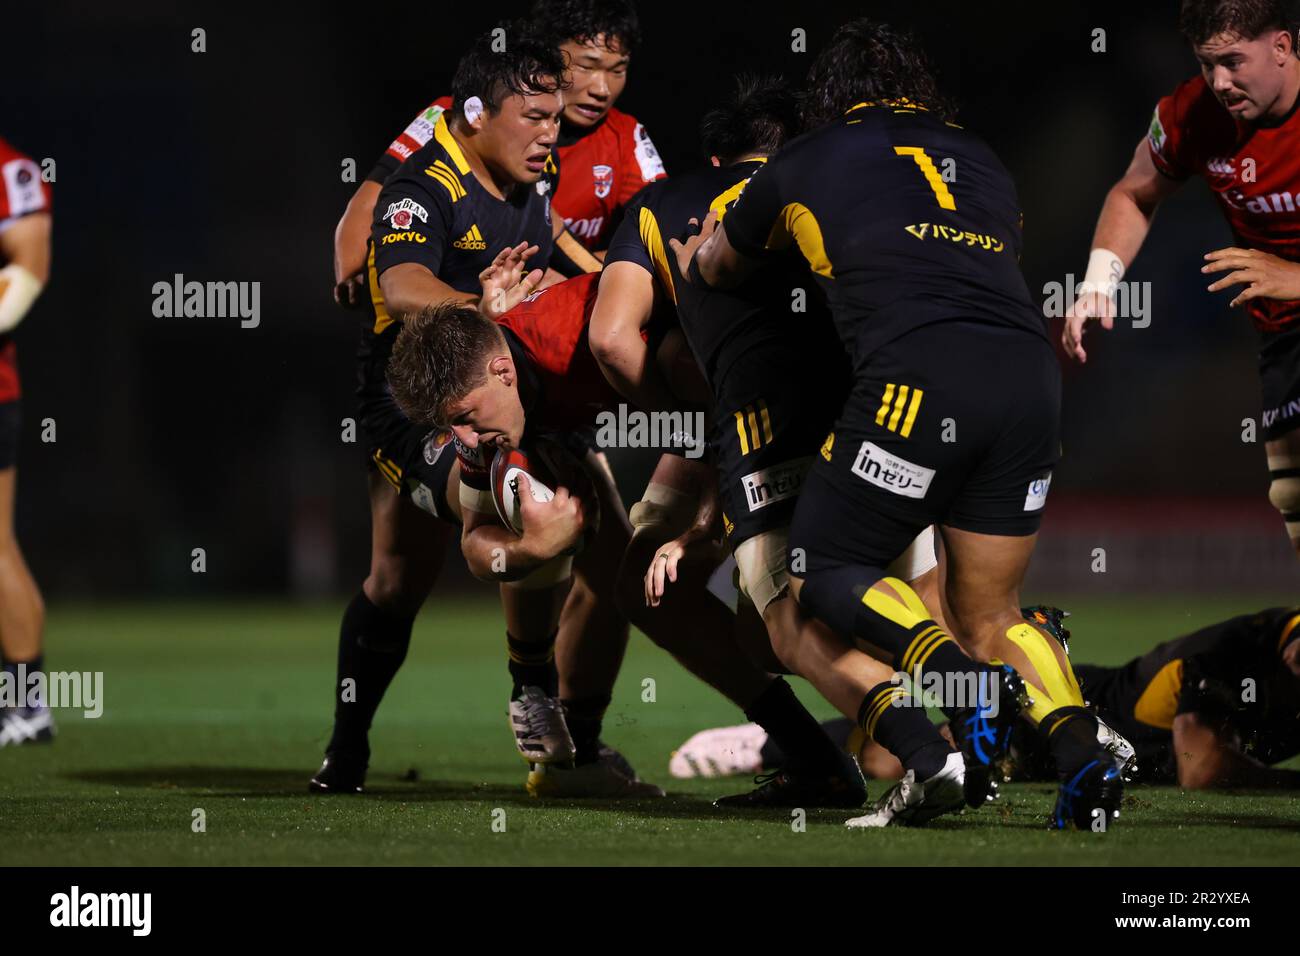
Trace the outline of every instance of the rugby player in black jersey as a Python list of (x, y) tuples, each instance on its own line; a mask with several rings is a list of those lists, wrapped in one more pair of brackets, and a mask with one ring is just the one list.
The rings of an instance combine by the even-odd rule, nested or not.
[[(757, 171), (722, 223), (710, 212), (698, 237), (671, 243), (691, 284), (734, 289), (790, 246), (797, 246), (826, 296), (854, 373), (851, 394), (801, 490), (791, 529), (789, 568), (797, 601), (832, 629), (808, 632), (785, 661), (841, 710), (868, 722), (875, 706), (871, 657), (845, 646), (834, 634), (847, 634), (890, 655), (900, 671), (942, 675), (943, 686), (966, 693), (946, 694), (945, 707), (972, 760), (965, 767), (968, 801), (989, 785), (1019, 709), (1048, 739), (1062, 776), (1053, 824), (1105, 829), (1119, 814), (1121, 773), (1097, 740), (1097, 730), (1060, 643), (1020, 616), (1018, 596), (1059, 452), (1060, 371), (1040, 312), (1033, 304), (1018, 265), (1022, 221), (1011, 177), (987, 145), (955, 124), (921, 51), (907, 35), (862, 18), (843, 27), (814, 63), (808, 81), (806, 119), (812, 129)], [(932, 616), (914, 590), (886, 570), (922, 529), (939, 525), (947, 557), (943, 610), (960, 644)], [(975, 695), (968, 688), (968, 654), (991, 665)]]
[[(453, 524), (430, 520), (428, 512), (455, 523), (447, 486), (450, 463), (445, 437), (409, 422), (395, 405), (384, 377), (389, 355), (403, 316), (443, 302), (475, 302), (481, 277), (503, 248), (521, 250), (539, 270), (552, 258), (554, 225), (549, 206), (557, 172), (551, 151), (557, 137), (565, 63), (552, 44), (532, 38), (522, 24), (508, 24), (505, 52), (495, 52), (491, 32), (480, 38), (459, 64), (453, 81), (454, 109), (438, 117), (431, 139), (389, 178), (377, 201), (368, 262), (369, 314), (359, 350), (360, 421), (371, 465), (372, 556), (370, 574), (346, 611), (341, 628), (334, 731), (311, 789), (323, 792), (359, 792), (369, 758), (368, 731), (378, 704), (405, 657), (415, 616), (437, 577)], [(567, 723), (555, 693), (555, 634), (507, 633), (513, 688), (510, 707), (520, 752), (541, 759), (573, 760), (576, 747), (569, 731), (579, 724), (591, 756), (597, 754), (600, 719), (621, 659), (626, 637), (588, 631), (592, 648), (561, 656), (571, 662), (582, 661), (582, 675), (569, 668), (561, 689), (579, 712)], [(520, 603), (512, 621), (537, 621), (529, 602), (537, 596), (506, 589), (502, 600)], [(539, 277), (534, 269), (522, 282), (535, 285)], [(568, 628), (580, 641), (585, 630)]]
[[(742, 79), (733, 98), (704, 117), (701, 140), (712, 165), (645, 188), (633, 202), (611, 245), (591, 326), (592, 347), (611, 382), (644, 407), (671, 402), (673, 390), (647, 358), (650, 346), (643, 334), (654, 318), (656, 298), (676, 310), (682, 330), (710, 390), (713, 420), (709, 440), (721, 499), (727, 543), (736, 555), (743, 601), (736, 623), (739, 636), (753, 636), (745, 620), (757, 611), (759, 644), (745, 643), (769, 671), (786, 671), (779, 659), (804, 628), (825, 628), (800, 613), (789, 594), (785, 563), (789, 523), (802, 481), (844, 400), (850, 375), (826, 308), (801, 259), (792, 254), (771, 265), (760, 280), (736, 291), (707, 291), (683, 283), (668, 243), (687, 234), (689, 220), (705, 208), (724, 216), (751, 177), (799, 126), (797, 96), (782, 80)], [(703, 586), (711, 568), (706, 497), (697, 511), (688, 489), (673, 487), (673, 476), (662, 468), (641, 506), (668, 513), (664, 521), (640, 524), (626, 560), (620, 590), (629, 617), (645, 630), (654, 625), (683, 629), (702, 619), (718, 618), (711, 630), (724, 631), (729, 616)], [(899, 706), (907, 691), (892, 680), (894, 668), (874, 661), (877, 678), (869, 727), (875, 738), (887, 742), (908, 767), (909, 779), (885, 797), (871, 814), (849, 822), (853, 827), (919, 822), (963, 804), (963, 763), (918, 707)], [(810, 791), (820, 791), (840, 773), (839, 764), (821, 742), (805, 747), (812, 760), (792, 760), (756, 791), (718, 801), (724, 805), (800, 805)], [(770, 724), (791, 692), (786, 682), (761, 673), (737, 692), (732, 669), (732, 696), (758, 724)], [(932, 593), (936, 576), (932, 532), (925, 528), (899, 561), (896, 573)]]

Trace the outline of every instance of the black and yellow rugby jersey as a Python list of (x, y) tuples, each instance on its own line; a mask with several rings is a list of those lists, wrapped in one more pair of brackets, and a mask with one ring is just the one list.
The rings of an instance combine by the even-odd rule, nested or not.
[(529, 267), (546, 269), (554, 249), (550, 203), (559, 174), (554, 154), (548, 160), (545, 175), (535, 184), (518, 186), (506, 201), (494, 197), (479, 183), (449, 129), (445, 113), (438, 116), (431, 139), (405, 161), (386, 181), (375, 206), (368, 265), (370, 292), (376, 315), (376, 333), (392, 322), (385, 309), (378, 282), (380, 274), (397, 264), (411, 262), (425, 266), (439, 279), (461, 292), (476, 293), (480, 290), (479, 275), (502, 249), (525, 241), (540, 248), (529, 262)]
[(1281, 661), (1281, 651), (1289, 641), (1300, 636), (1300, 607), (1270, 609), (1229, 619), (1164, 643), (1119, 668), (1077, 667), (1085, 697), (1099, 706), (1102, 716), (1142, 749), (1139, 743), (1169, 733), (1178, 714), (1193, 713), (1212, 726), (1227, 726), (1239, 732), (1250, 755), (1271, 764), (1300, 752), (1300, 684)]
[(989, 147), (976, 136), (905, 101), (859, 104), (835, 122), (791, 142), (755, 174), (725, 221), (726, 236), (736, 251), (752, 257), (796, 244), (826, 293), (837, 328), (858, 363), (878, 347), (924, 324), (956, 320), (1020, 329), (1046, 338), (1045, 319), (1034, 305), (1020, 269), (1021, 216), (1012, 178)]
[[(734, 368), (741, 370), (740, 379), (773, 375), (781, 370), (773, 368), (769, 357), (779, 353), (790, 366), (812, 356), (824, 356), (839, 364), (843, 352), (835, 338), (823, 297), (813, 285), (807, 267), (796, 254), (785, 254), (745, 285), (729, 291), (710, 290), (684, 281), (669, 243), (673, 237), (683, 242), (695, 230), (689, 224), (691, 217), (700, 220), (712, 209), (724, 218), (764, 160), (753, 160), (722, 167), (706, 167), (649, 185), (633, 198), (605, 256), (606, 266), (617, 261), (636, 262), (653, 275), (660, 290), (676, 307), (679, 322), (699, 365), (716, 396), (761, 383), (726, 383)], [(742, 358), (756, 359), (761, 352), (765, 359), (737, 365)]]

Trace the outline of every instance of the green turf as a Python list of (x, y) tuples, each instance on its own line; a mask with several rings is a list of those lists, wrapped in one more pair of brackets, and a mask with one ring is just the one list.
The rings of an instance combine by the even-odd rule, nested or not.
[[(320, 799), (304, 790), (328, 735), (338, 606), (224, 605), (53, 608), (48, 629), (50, 667), (104, 672), (106, 707), (99, 721), (61, 712), (59, 738), (53, 746), (0, 751), (0, 864), (865, 864), (1158, 865), (1293, 864), (1300, 856), (1300, 800), (1265, 794), (1189, 795), (1172, 788), (1133, 788), (1118, 828), (1105, 835), (1047, 832), (1042, 824), (1054, 798), (1049, 785), (1009, 785), (1000, 808), (937, 821), (925, 830), (845, 831), (842, 812), (811, 812), (804, 832), (795, 832), (788, 816), (739, 816), (714, 810), (709, 800), (737, 787), (737, 781), (679, 783), (666, 776), (670, 750), (700, 727), (739, 722), (739, 714), (635, 634), (605, 733), (647, 776), (671, 789), (670, 798), (625, 806), (582, 801), (548, 806), (523, 794), (524, 771), (506, 726), (503, 639), (497, 610), (486, 604), (451, 604), (444, 597), (418, 624), (410, 656), (376, 721), (370, 796)], [(1278, 600), (1083, 601), (1075, 618), (1075, 658), (1106, 663), (1121, 660), (1159, 638)], [(642, 680), (655, 679), (656, 701), (642, 702)], [(191, 830), (196, 808), (206, 813), (206, 833)], [(505, 810), (505, 833), (492, 830), (497, 808)], [(800, 689), (821, 716), (830, 712)]]

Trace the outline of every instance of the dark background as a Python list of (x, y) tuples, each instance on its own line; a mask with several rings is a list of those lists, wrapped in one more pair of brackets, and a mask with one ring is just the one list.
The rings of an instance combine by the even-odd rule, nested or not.
[[(418, 110), (444, 91), (466, 39), (527, 4), (372, 4), (340, 9), (132, 3), (128, 12), (58, 2), (23, 7), (20, 30), (6, 37), (0, 134), (37, 160), (56, 159), (53, 281), (18, 333), (26, 425), (20, 459), (17, 523), (20, 539), (47, 597), (257, 592), (305, 595), (351, 592), (368, 567), (368, 525), (362, 448), (341, 442), (341, 421), (355, 413), (352, 393), (358, 320), (330, 300), (332, 229), (355, 185), (341, 181), (342, 160), (355, 159), (358, 177)], [(1003, 5), (957, 3), (642, 4), (645, 39), (620, 106), (645, 122), (672, 173), (697, 163), (697, 120), (740, 70), (779, 72), (798, 79), (838, 22), (866, 13), (915, 26), (960, 110), (959, 121), (992, 143), (1018, 182), (1025, 220), (1025, 271), (1033, 291), (1085, 268), (1093, 224), (1106, 189), (1124, 170), (1158, 99), (1196, 71), (1195, 60), (1176, 32), (1176, 2)], [(1166, 205), (1129, 278), (1153, 282), (1152, 327), (1091, 336), (1089, 365), (1066, 370), (1065, 457), (1054, 480), (1040, 565), (1064, 574), (1087, 570), (1086, 544), (1130, 538), (1130, 586), (1168, 569), (1167, 551), (1188, 558), (1180, 534), (1197, 533), (1190, 572), (1240, 563), (1195, 529), (1217, 526), (1268, 573), (1293, 573), (1280, 522), (1267, 504), (1263, 445), (1242, 443), (1242, 420), (1259, 414), (1253, 331), (1198, 272), (1202, 252), (1228, 244), (1229, 234), (1205, 188), (1196, 181)], [(154, 318), (152, 285), (179, 272), (192, 281), (261, 281), (261, 326), (242, 330), (237, 319)], [(189, 571), (194, 547), (207, 549), (207, 574)], [(808, 54), (790, 51), (794, 28), (807, 30)], [(194, 27), (207, 30), (207, 53), (190, 52)], [(57, 443), (40, 441), (40, 421), (56, 421)], [(1093, 28), (1106, 30), (1106, 52), (1091, 52)]]

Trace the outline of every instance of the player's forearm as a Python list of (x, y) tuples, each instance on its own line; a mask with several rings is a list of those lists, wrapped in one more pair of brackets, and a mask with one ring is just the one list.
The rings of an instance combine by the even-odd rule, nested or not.
[(491, 582), (511, 582), (523, 579), (542, 565), (548, 558), (534, 553), (526, 540), (498, 524), (483, 524), (465, 531), (462, 538), (462, 552), (471, 573), (480, 580)]
[(373, 212), (381, 188), (380, 184), (367, 180), (361, 184), (351, 198), (336, 227), (334, 239), (334, 276), (336, 285), (364, 270)]
[(1156, 210), (1156, 203), (1144, 202), (1121, 179), (1108, 193), (1102, 208), (1093, 237), (1091, 248), (1109, 250), (1119, 258), (1124, 268), (1128, 268), (1136, 257), (1150, 229)]
[(1300, 772), (1273, 768), (1235, 750), (1225, 750), (1201, 776), (1201, 787), (1189, 787), (1189, 789), (1224, 788), (1294, 789), (1300, 789)]
[(12, 224), (10, 228), (0, 233), (0, 267), (10, 265), (19, 266), (44, 286), (50, 276), (52, 219), (48, 213), (40, 212), (22, 217)]
[(449, 302), (456, 302), (471, 306), (477, 306), (479, 297), (473, 294), (461, 292), (435, 277), (427, 268), (411, 263), (402, 263), (385, 270), (380, 276), (380, 285), (389, 314), (401, 318), (417, 314), (425, 308)]

